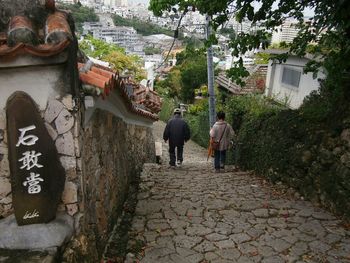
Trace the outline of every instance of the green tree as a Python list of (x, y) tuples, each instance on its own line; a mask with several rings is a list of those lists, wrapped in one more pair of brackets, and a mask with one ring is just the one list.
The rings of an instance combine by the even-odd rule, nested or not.
[[(303, 1), (287, 0), (274, 1), (262, 0), (259, 8), (255, 9), (251, 0), (219, 0), (215, 1), (203, 0), (150, 0), (150, 9), (154, 14), (160, 16), (165, 11), (170, 11), (175, 7), (181, 12), (188, 12), (194, 8), (202, 14), (207, 14), (213, 17), (212, 25), (215, 30), (228, 21), (230, 16), (228, 10), (236, 14), (236, 21), (241, 22), (246, 18), (254, 24), (258, 22), (266, 29), (261, 29), (253, 34), (244, 33), (240, 33), (231, 39), (230, 46), (233, 50), (233, 55), (237, 56), (246, 52), (260, 47), (264, 48), (268, 47), (270, 34), (268, 32), (275, 29), (279, 26), (289, 17), (296, 19), (300, 30), (298, 35), (291, 44), (288, 53), (292, 53), (301, 56), (305, 55), (309, 43), (317, 43), (317, 48), (314, 49), (314, 55), (319, 58), (308, 64), (308, 70), (315, 71), (321, 67), (325, 68), (328, 73), (325, 83), (325, 87), (339, 98), (341, 93), (349, 99), (350, 95), (350, 90), (347, 84), (349, 82), (350, 70), (350, 60), (345, 58), (350, 57), (350, 1), (336, 0), (307, 0)], [(243, 66), (243, 61), (239, 61), (234, 69), (230, 71), (231, 76), (238, 82), (240, 77), (248, 75)], [(309, 8), (313, 9), (315, 15), (305, 23), (303, 12)], [(276, 57), (281, 60), (285, 59), (286, 55)], [(278, 6), (273, 5), (278, 2)]]
[(235, 30), (232, 28), (224, 27), (220, 29), (220, 33), (223, 34), (229, 35), (232, 36), (230, 35), (234, 36), (235, 34)]
[(135, 28), (136, 32), (140, 34), (146, 36), (154, 34), (163, 34), (174, 37), (174, 33), (172, 30), (158, 26), (149, 22), (145, 23), (146, 22), (134, 17), (130, 19), (121, 17), (122, 16), (117, 15), (113, 15), (113, 20), (115, 25), (118, 26), (127, 26)]
[(177, 61), (177, 65), (171, 69), (167, 76), (165, 80), (156, 82), (155, 89), (163, 96), (173, 98), (180, 98), (182, 102), (191, 103), (194, 101), (195, 94), (195, 90), (200, 88), (203, 85), (207, 83), (207, 66), (206, 55), (202, 49), (198, 50), (194, 49), (192, 45), (188, 45), (185, 50), (181, 52), (176, 54)]
[(196, 49), (203, 48), (204, 46), (204, 41), (193, 36), (189, 37), (185, 37), (183, 40), (183, 45), (186, 46), (192, 46)]
[(59, 3), (59, 8), (71, 11), (73, 17), (75, 22), (76, 26), (78, 32), (82, 33), (82, 24), (85, 22), (95, 22), (99, 21), (99, 18), (95, 12), (94, 9), (83, 6), (80, 3), (76, 4), (67, 4)]
[(124, 49), (114, 44), (110, 44), (102, 40), (95, 39), (91, 36), (87, 36), (84, 40), (79, 43), (80, 49), (87, 55), (91, 57), (99, 59), (104, 61), (109, 62), (112, 68), (122, 73), (125, 73), (133, 75), (135, 79), (139, 81), (145, 78), (145, 73), (142, 67), (142, 63), (140, 57), (133, 55), (127, 55)]
[(261, 52), (259, 54), (258, 52), (255, 56), (255, 64), (268, 64), (270, 58), (270, 54)]
[(193, 56), (185, 60), (181, 66), (181, 78), (182, 86), (180, 94), (183, 101), (188, 103), (192, 103), (194, 99), (195, 95), (195, 90), (201, 87), (202, 85), (207, 83), (207, 65), (206, 56), (203, 54), (197, 54), (197, 56)]

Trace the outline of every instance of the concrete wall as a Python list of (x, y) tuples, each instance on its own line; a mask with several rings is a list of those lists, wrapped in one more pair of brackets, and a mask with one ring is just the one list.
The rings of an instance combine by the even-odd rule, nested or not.
[[(266, 88), (265, 95), (269, 96), (282, 103), (286, 103), (288, 107), (295, 109), (299, 107), (302, 103), (305, 97), (313, 91), (318, 89), (320, 85), (318, 79), (324, 78), (324, 74), (320, 72), (315, 80), (312, 73), (303, 74), (303, 69), (309, 60), (303, 58), (289, 57), (286, 62), (281, 64), (270, 61), (269, 63), (266, 82)], [(302, 72), (300, 80), (299, 87), (297, 88), (282, 83), (282, 76), (284, 67), (286, 67)]]

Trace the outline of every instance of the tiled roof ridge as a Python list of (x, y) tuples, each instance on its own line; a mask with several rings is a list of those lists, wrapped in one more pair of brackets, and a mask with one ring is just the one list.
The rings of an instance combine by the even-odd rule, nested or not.
[(47, 57), (55, 55), (60, 53), (68, 47), (71, 42), (70, 43), (70, 39), (65, 41), (58, 44), (47, 46), (49, 45), (42, 45), (34, 46), (22, 43), (20, 43), (13, 47), (4, 46), (6, 47), (4, 47), (0, 45), (0, 57), (4, 56), (9, 57), (14, 57), (18, 55), (27, 54), (25, 53), (40, 57)]
[[(159, 120), (158, 115), (150, 111), (141, 108), (137, 101), (134, 100), (133, 96), (130, 97), (127, 88), (127, 86), (123, 79), (119, 76), (118, 71), (114, 71), (113, 69), (102, 66), (103, 65), (93, 64), (89, 65), (88, 70), (84, 66), (88, 63), (78, 63), (80, 79), (83, 83), (89, 85), (94, 86), (101, 90), (102, 98), (105, 99), (113, 89), (116, 89), (121, 95), (128, 109), (135, 114), (140, 115), (153, 120)], [(134, 81), (130, 81), (128, 84), (134, 85), (138, 87), (144, 87), (140, 84), (136, 84)], [(158, 96), (156, 92), (152, 92), (155, 94)]]

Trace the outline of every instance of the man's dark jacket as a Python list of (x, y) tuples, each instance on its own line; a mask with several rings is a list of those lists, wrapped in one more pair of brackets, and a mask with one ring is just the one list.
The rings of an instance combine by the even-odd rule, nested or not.
[(188, 125), (182, 118), (179, 114), (175, 114), (173, 118), (169, 120), (167, 124), (163, 134), (163, 138), (165, 141), (169, 140), (169, 144), (176, 146), (184, 145), (184, 142), (188, 141), (190, 138), (190, 130)]

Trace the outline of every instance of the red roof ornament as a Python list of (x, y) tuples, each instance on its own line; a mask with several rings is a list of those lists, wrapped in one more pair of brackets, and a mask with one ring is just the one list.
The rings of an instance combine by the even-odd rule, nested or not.
[[(47, 18), (42, 19), (46, 19), (44, 28), (40, 28), (39, 25), (33, 25), (33, 21), (28, 16), (21, 15), (9, 17), (10, 21), (7, 31), (4, 27), (0, 33), (0, 59), (5, 56), (9, 59), (19, 56), (27, 54), (40, 57), (48, 57), (56, 55), (64, 51), (72, 42), (74, 36), (74, 32), (72, 32), (68, 21), (68, 16), (65, 12), (55, 11), (55, 0), (40, 0), (40, 8), (44, 7), (51, 11)], [(45, 36), (37, 33), (44, 31)], [(37, 8), (33, 3), (34, 7)]]
[(62, 12), (57, 11), (48, 16), (46, 22), (45, 33), (46, 35), (45, 42), (48, 43), (56, 44), (66, 40), (72, 38), (72, 33), (70, 29), (70, 27), (67, 21), (67, 16), (66, 14)]
[(32, 23), (30, 19), (24, 16), (13, 16), (10, 21), (8, 30), (7, 34), (8, 36), (8, 45), (10, 46), (14, 46), (19, 43), (29, 44), (32, 45), (36, 45), (38, 42), (37, 36), (34, 31)]

